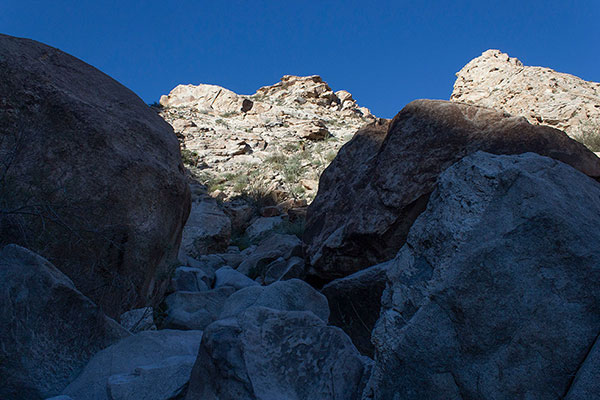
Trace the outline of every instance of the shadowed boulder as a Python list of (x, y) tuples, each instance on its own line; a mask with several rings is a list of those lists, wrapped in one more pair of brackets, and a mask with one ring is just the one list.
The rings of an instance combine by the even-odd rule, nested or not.
[(584, 398), (597, 387), (592, 371), (598, 364), (597, 347), (593, 347), (600, 330), (600, 184), (563, 163), (531, 153), (508, 156), (478, 152), (458, 162), (443, 173), (425, 211), (412, 226), (406, 243), (389, 267), (387, 287), (382, 297), (382, 311), (372, 335), (376, 350), (376, 364), (364, 397), (371, 399), (539, 399)]
[(309, 274), (326, 281), (341, 277), (392, 258), (404, 243), (412, 223), (425, 208), (429, 197), (441, 172), (460, 159), (479, 150), (497, 154), (517, 154), (533, 152), (562, 161), (592, 177), (600, 177), (600, 160), (589, 150), (560, 131), (549, 127), (530, 125), (524, 118), (512, 116), (481, 107), (444, 101), (416, 100), (407, 105), (392, 121), (386, 134), (385, 125), (373, 126), (358, 132), (353, 139), (342, 148), (335, 159), (322, 175), (317, 196), (308, 209), (306, 230), (303, 236), (310, 265)]
[(79, 290), (100, 305), (108, 315), (116, 317), (124, 311), (150, 304), (161, 297), (167, 285), (168, 270), (176, 258), (183, 227), (189, 212), (190, 194), (185, 177), (177, 140), (170, 126), (131, 91), (93, 67), (59, 50), (31, 40), (0, 35), (0, 244), (17, 243), (41, 254), (72, 279)]
[(130, 335), (128, 331), (102, 313), (101, 309), (76, 289), (70, 279), (39, 255), (17, 245), (7, 245), (0, 252), (0, 398), (4, 400), (38, 400), (59, 394), (79, 373), (95, 353), (121, 339)]

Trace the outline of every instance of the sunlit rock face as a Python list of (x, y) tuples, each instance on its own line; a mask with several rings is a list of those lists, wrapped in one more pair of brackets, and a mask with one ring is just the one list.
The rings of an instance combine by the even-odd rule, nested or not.
[(561, 73), (545, 67), (524, 66), (522, 62), (498, 50), (487, 50), (480, 56), (472, 60), (458, 72), (451, 99), (453, 101), (485, 106), (515, 115), (524, 116), (530, 123), (549, 126), (565, 131), (568, 135), (587, 145), (594, 151), (600, 151), (600, 83), (587, 81), (566, 73)]

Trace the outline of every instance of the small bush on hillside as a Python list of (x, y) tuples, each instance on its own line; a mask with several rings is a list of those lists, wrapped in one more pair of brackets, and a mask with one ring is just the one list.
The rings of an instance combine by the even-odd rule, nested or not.
[(575, 138), (589, 149), (594, 152), (600, 152), (600, 125), (589, 121), (584, 124), (579, 133)]
[(306, 193), (306, 189), (301, 185), (300, 184), (292, 187), (291, 192), (292, 197), (297, 198), (295, 199), (303, 198)]
[(245, 188), (240, 197), (244, 199), (254, 207), (254, 208), (259, 209), (269, 206), (273, 206), (277, 204), (277, 197), (267, 186), (260, 182), (256, 183), (252, 183)]
[(283, 154), (279, 152), (271, 155), (267, 157), (264, 161), (269, 164), (272, 164), (274, 169), (281, 169), (285, 163), (287, 159), (287, 157)]
[(332, 150), (330, 151), (328, 151), (325, 155), (325, 160), (329, 163), (331, 163), (336, 156), (337, 154), (337, 152)]
[(239, 114), (236, 112), (227, 112), (220, 115), (222, 116), (220, 117), (227, 118), (234, 116)]
[(302, 167), (299, 158), (293, 157), (287, 161), (283, 167), (283, 171), (284, 178), (286, 182), (291, 183), (298, 181), (302, 171)]
[(187, 149), (182, 149), (181, 152), (182, 160), (185, 165), (193, 166), (197, 166), (200, 160), (200, 159), (199, 155), (195, 152)]

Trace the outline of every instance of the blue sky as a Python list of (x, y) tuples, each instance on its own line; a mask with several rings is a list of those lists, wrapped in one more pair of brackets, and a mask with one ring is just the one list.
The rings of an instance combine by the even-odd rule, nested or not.
[(306, 75), (319, 74), (336, 90), (349, 90), (361, 105), (368, 107), (378, 116), (392, 117), (407, 103), (416, 98), (449, 98), (456, 73), (462, 66), (488, 48), (498, 48), (521, 60), (527, 65), (541, 65), (579, 76), (587, 80), (600, 81), (600, 1), (511, 0), (495, 1), (325, 1), (153, 1), (85, 1), (51, 1), (1, 0), (0, 5), (0, 32), (21, 37), (28, 37), (59, 48), (93, 65), (130, 88), (150, 104), (180, 83), (209, 83), (221, 85), (241, 94), (252, 94), (258, 87), (275, 83), (284, 74)]

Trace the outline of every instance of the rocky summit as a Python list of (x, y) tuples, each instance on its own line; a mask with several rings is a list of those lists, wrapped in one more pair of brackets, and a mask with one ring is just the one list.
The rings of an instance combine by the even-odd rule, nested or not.
[(570, 136), (587, 145), (594, 151), (600, 151), (600, 83), (587, 81), (572, 75), (558, 72), (546, 67), (525, 66), (520, 60), (498, 50), (487, 50), (464, 66), (458, 73), (451, 97), (452, 101), (481, 105), (524, 117), (532, 124), (550, 126), (564, 131)]
[(376, 118), (346, 91), (334, 91), (318, 76), (287, 76), (251, 95), (240, 95), (217, 85), (180, 85), (150, 107), (114, 80), (76, 58), (41, 43), (1, 35), (0, 42), (0, 398), (4, 400), (512, 400), (600, 400), (600, 162), (583, 127), (597, 124), (597, 84), (542, 68), (528, 67), (498, 51), (488, 51), (460, 71), (451, 100), (414, 100), (390, 120)]

